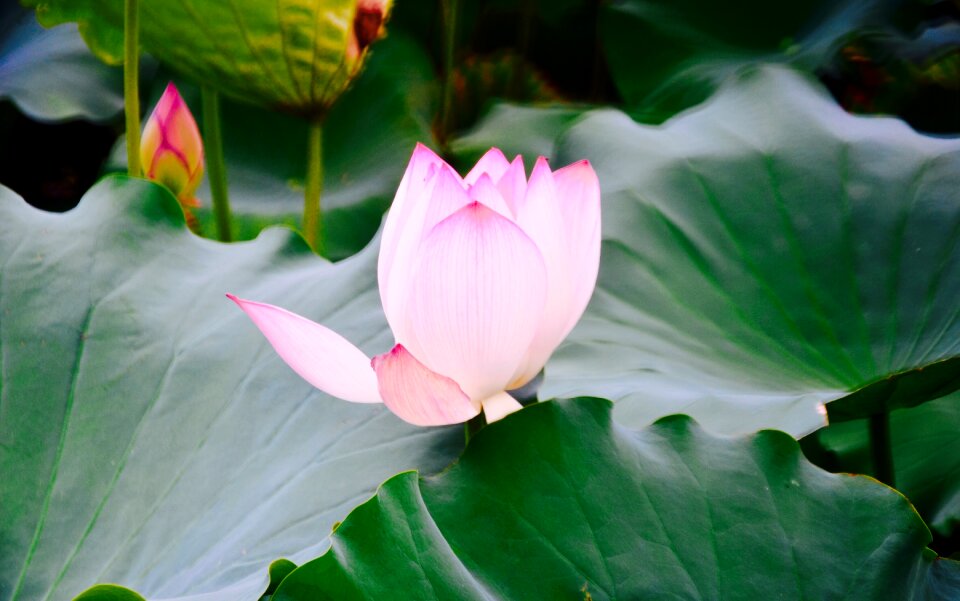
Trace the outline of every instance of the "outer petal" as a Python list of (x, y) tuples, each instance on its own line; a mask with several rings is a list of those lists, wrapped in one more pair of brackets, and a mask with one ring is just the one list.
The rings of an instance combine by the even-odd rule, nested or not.
[(412, 329), (419, 343), (419, 359), (432, 370), (453, 378), (472, 399), (481, 400), (505, 389), (523, 360), (538, 326), (546, 296), (546, 273), (542, 257), (534, 244), (515, 223), (475, 201), (437, 225), (425, 239), (420, 250), (420, 260), (411, 291), (409, 309)]
[(400, 183), (392, 205), (385, 220), (378, 263), (378, 277), (382, 303), (389, 319), (392, 307), (388, 293), (393, 266), (398, 263), (409, 268), (413, 252), (418, 244), (423, 221), (429, 202), (427, 192), (438, 169), (446, 163), (426, 146), (418, 143)]
[(163, 146), (152, 158), (152, 163), (144, 164), (146, 170), (145, 175), (150, 179), (161, 183), (179, 197), (183, 195), (192, 196), (196, 187), (188, 191), (191, 174), (190, 168), (185, 162), (183, 156), (170, 147)]
[(158, 105), (158, 111), (166, 143), (180, 152), (191, 171), (203, 162), (203, 147), (202, 140), (199, 130), (192, 114), (185, 102), (171, 82), (164, 95), (164, 99), (170, 94), (169, 112), (164, 113), (160, 111), (162, 105)]
[(532, 344), (525, 366), (510, 385), (511, 389), (522, 385), (534, 377), (580, 318), (592, 294), (597, 278), (600, 248), (600, 197), (599, 186), (595, 173), (587, 161), (580, 161), (551, 174), (545, 160), (541, 156), (534, 169), (523, 201), (518, 208), (518, 222), (537, 244), (544, 256), (548, 277), (548, 300), (536, 337)]
[(380, 394), (388, 408), (406, 422), (419, 426), (447, 425), (466, 421), (480, 413), (479, 404), (474, 404), (453, 380), (428, 369), (399, 343), (390, 352), (373, 358), (372, 365), (378, 378)]
[(477, 182), (481, 175), (488, 174), (494, 182), (498, 181), (511, 165), (500, 149), (491, 147), (464, 178), (465, 183), (472, 185)]
[[(409, 221), (402, 241), (395, 247), (397, 255), (394, 260), (394, 264), (385, 279), (380, 279), (380, 292), (388, 322), (394, 334), (396, 341), (406, 345), (416, 354), (420, 355), (420, 349), (411, 333), (409, 312), (406, 307), (414, 277), (415, 259), (423, 234), (458, 210), (470, 203), (461, 179), (451, 167), (443, 163), (439, 168), (420, 202), (423, 206), (423, 215)], [(385, 251), (381, 249), (381, 258)]]
[(332, 395), (348, 401), (364, 403), (381, 403), (376, 375), (371, 367), (369, 358), (360, 350), (337, 333), (317, 323), (273, 305), (246, 300), (227, 294), (229, 298), (239, 305), (262, 332), (282, 359), (299, 375), (316, 387)]

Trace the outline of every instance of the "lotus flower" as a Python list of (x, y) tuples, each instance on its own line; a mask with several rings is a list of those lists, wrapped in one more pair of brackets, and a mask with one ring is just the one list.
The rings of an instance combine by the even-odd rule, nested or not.
[(141, 161), (147, 178), (165, 185), (178, 199), (183, 207), (195, 207), (199, 205), (194, 196), (203, 176), (203, 149), (202, 140), (195, 121), (189, 109), (175, 86), (171, 81), (161, 97), (148, 120), (143, 133), (140, 149)]
[(579, 320), (595, 287), (600, 255), (600, 211), (598, 178), (586, 160), (552, 172), (543, 156), (538, 159), (528, 182), (520, 156), (510, 163), (498, 149), (490, 149), (464, 179), (428, 148), (418, 145), (403, 177), (382, 233), (378, 270), (379, 288), (385, 314), (397, 342), (393, 349), (370, 360), (363, 352), (332, 330), (280, 308), (227, 295), (245, 311), (291, 368), (313, 385), (334, 396), (353, 402), (383, 403), (400, 418), (415, 425), (442, 425), (466, 421), (483, 411), (490, 423), (521, 407), (506, 391), (521, 387), (537, 375), (553, 351)]

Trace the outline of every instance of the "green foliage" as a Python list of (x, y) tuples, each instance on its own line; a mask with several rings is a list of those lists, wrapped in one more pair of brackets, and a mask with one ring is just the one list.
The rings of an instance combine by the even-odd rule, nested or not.
[(829, 60), (842, 41), (854, 31), (884, 27), (894, 9), (903, 2), (899, 0), (856, 0), (770, 3), (759, 0), (740, 0), (730, 3), (706, 2), (702, 0), (624, 0), (610, 3), (600, 15), (601, 36), (612, 77), (628, 106), (645, 121), (658, 122), (709, 97), (727, 77), (745, 65), (778, 62), (790, 63), (812, 71)]
[[(960, 534), (960, 433), (960, 393), (953, 394), (913, 408), (893, 411), (890, 415), (890, 431), (896, 487), (907, 496), (932, 528), (944, 537)], [(834, 424), (809, 437), (816, 441), (815, 461), (829, 470), (863, 473), (873, 473), (870, 457), (868, 430), (866, 419)]]
[(768, 431), (737, 439), (713, 437), (682, 416), (667, 418), (639, 432), (614, 426), (609, 403), (595, 398), (536, 404), (478, 433), (456, 465), (436, 477), (419, 478), (413, 473), (399, 474), (383, 485), (375, 498), (355, 509), (334, 534), (330, 552), (289, 574), (272, 599), (278, 601), (410, 598), (421, 599), (582, 599), (588, 592), (592, 600), (621, 599), (950, 599), (960, 593), (957, 562), (934, 559), (925, 547), (930, 533), (904, 497), (868, 478), (824, 473), (804, 460), (795, 441), (783, 433)]
[(765, 68), (742, 75), (707, 104), (655, 128), (636, 124), (623, 114), (608, 110), (587, 114), (562, 138), (558, 165), (586, 157), (594, 163), (603, 189), (604, 246), (599, 287), (584, 319), (547, 366), (542, 398), (591, 394), (620, 400), (616, 410), (625, 423), (639, 425), (674, 412), (688, 413), (715, 432), (742, 433), (770, 426), (801, 436), (825, 424), (817, 405), (827, 403), (832, 422), (880, 413), (943, 396), (960, 386), (960, 320), (956, 311), (960, 285), (960, 141), (919, 136), (900, 121), (849, 116), (804, 77), (787, 69)]
[(61, 215), (36, 211), (7, 190), (0, 191), (0, 355), (3, 378), (0, 429), (0, 600), (67, 600), (96, 582), (115, 582), (135, 589), (151, 599), (210, 592), (203, 600), (257, 599), (266, 587), (267, 564), (281, 555), (301, 563), (321, 553), (332, 525), (390, 475), (404, 469), (438, 470), (448, 464), (464, 444), (459, 428), (420, 429), (404, 424), (381, 406), (359, 405), (332, 399), (303, 382), (282, 363), (249, 320), (223, 296), (227, 292), (281, 304), (330, 325), (371, 353), (388, 349), (393, 342), (383, 318), (375, 281), (375, 248), (334, 266), (313, 255), (298, 236), (280, 229), (268, 230), (256, 242), (225, 245), (197, 238), (186, 230), (178, 203), (164, 188), (119, 176), (98, 183), (75, 210)]
[(103, 121), (115, 117), (123, 110), (122, 75), (120, 69), (108, 66), (97, 60), (79, 38), (76, 25), (68, 24), (48, 30), (42, 29), (31, 12), (25, 12), (6, 33), (0, 44), (0, 98), (9, 98), (27, 115), (37, 120), (46, 122), (82, 118), (95, 121)]
[[(430, 126), (438, 91), (425, 53), (412, 39), (398, 32), (378, 44), (362, 76), (333, 108), (324, 123), (324, 187), (322, 203), (325, 214), (327, 257), (341, 259), (354, 254), (371, 240), (392, 197), (416, 142), (434, 143)], [(225, 102), (223, 120), (230, 194), (237, 240), (253, 239), (264, 226), (281, 223), (299, 227), (302, 212), (308, 129), (302, 120), (260, 108)], [(215, 228), (209, 205), (199, 215), (205, 233), (212, 238)], [(206, 180), (197, 195), (206, 201), (210, 198)]]
[[(308, 116), (324, 113), (348, 85), (357, 67), (345, 58), (348, 33), (353, 24), (356, 0), (325, 0), (320, 6), (308, 0), (281, 0), (275, 3), (256, 0), (230, 0), (226, 2), (211, 2), (204, 0), (185, 0), (178, 2), (140, 1), (141, 44), (144, 50), (196, 82), (203, 82), (234, 98)], [(107, 62), (117, 63), (122, 60), (123, 3), (116, 0), (23, 0), (24, 4), (37, 8), (38, 17), (46, 26), (75, 20), (91, 49)]]

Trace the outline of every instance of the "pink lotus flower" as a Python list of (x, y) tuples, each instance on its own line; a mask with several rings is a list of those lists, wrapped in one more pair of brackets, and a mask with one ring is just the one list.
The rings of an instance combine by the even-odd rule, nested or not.
[(171, 81), (158, 102), (146, 124), (141, 141), (140, 154), (145, 176), (166, 186), (178, 199), (184, 207), (195, 207), (200, 205), (194, 196), (203, 176), (203, 143), (194, 118), (175, 86)]
[(377, 274), (383, 308), (397, 343), (393, 349), (370, 360), (362, 351), (330, 329), (278, 307), (228, 296), (246, 312), (284, 360), (304, 379), (327, 393), (352, 402), (383, 403), (405, 421), (418, 425), (442, 425), (466, 421), (483, 410), (491, 422), (521, 407), (507, 392), (532, 380), (581, 316), (595, 287), (600, 255), (600, 201), (597, 177), (586, 160), (552, 172), (544, 158), (538, 159), (528, 182), (520, 156), (510, 163), (498, 149), (490, 149), (464, 179), (428, 148), (418, 145), (408, 166), (384, 226)]

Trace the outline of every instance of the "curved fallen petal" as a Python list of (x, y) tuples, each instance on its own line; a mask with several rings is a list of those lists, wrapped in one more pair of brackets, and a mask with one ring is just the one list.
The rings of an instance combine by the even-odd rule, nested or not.
[(377, 375), (380, 393), (386, 406), (400, 418), (412, 424), (420, 426), (449, 425), (466, 421), (479, 414), (480, 408), (471, 401), (454, 380), (432, 371), (415, 358), (403, 345), (398, 344), (389, 352), (374, 358), (371, 363)]
[(319, 324), (281, 308), (263, 303), (241, 299), (231, 294), (227, 294), (250, 318), (271, 344), (278, 354), (294, 371), (311, 384), (329, 394), (348, 401), (363, 403), (382, 403), (378, 390), (376, 374), (371, 367), (369, 358), (355, 346), (338, 334)]

